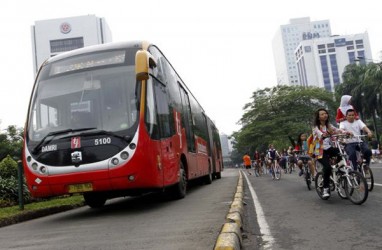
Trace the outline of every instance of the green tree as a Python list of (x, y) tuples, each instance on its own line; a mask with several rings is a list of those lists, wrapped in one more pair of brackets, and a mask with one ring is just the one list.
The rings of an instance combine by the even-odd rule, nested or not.
[(23, 129), (21, 128), (17, 128), (16, 126), (12, 125), (6, 129), (6, 133), (0, 133), (0, 160), (4, 159), (8, 155), (10, 155), (13, 159), (17, 160), (21, 159), (22, 146), (23, 142)]
[(381, 116), (382, 106), (382, 67), (381, 63), (370, 63), (366, 65), (351, 64), (346, 67), (342, 76), (344, 82), (336, 88), (337, 97), (347, 94), (352, 96), (352, 104), (365, 122), (369, 119), (372, 119), (372, 123), (375, 131), (377, 131), (377, 135), (381, 133), (381, 127), (376, 125), (380, 122), (375, 115)]
[(363, 85), (367, 69), (366, 65), (350, 64), (345, 67), (344, 73), (342, 74), (343, 84), (337, 85), (335, 91), (337, 95), (338, 104), (342, 95), (352, 95), (352, 104), (359, 114), (363, 117), (365, 112), (363, 100), (362, 96), (364, 95), (364, 85)]
[(278, 86), (271, 88), (267, 88), (253, 92), (252, 102), (245, 105), (244, 110), (244, 114), (239, 122), (242, 124), (242, 129), (232, 135), (237, 143), (233, 146), (241, 153), (249, 150), (251, 155), (257, 149), (262, 151), (269, 144), (274, 144), (276, 148), (280, 149), (292, 145), (287, 136), (297, 139), (298, 134), (302, 132), (310, 133), (314, 113), (319, 107), (323, 107), (327, 108), (333, 117), (337, 108), (333, 99), (333, 94), (321, 88), (311, 87), (306, 88), (298, 86)]
[(5, 178), (9, 178), (13, 176), (13, 177), (17, 178), (18, 174), (17, 173), (17, 163), (16, 161), (12, 159), (12, 157), (8, 155), (8, 156), (3, 159), (0, 163), (0, 177)]

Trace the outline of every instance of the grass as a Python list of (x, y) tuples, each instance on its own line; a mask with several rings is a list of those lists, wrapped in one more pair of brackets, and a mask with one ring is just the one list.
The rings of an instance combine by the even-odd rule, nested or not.
[(0, 220), (4, 219), (8, 219), (29, 212), (37, 211), (54, 207), (69, 206), (79, 206), (85, 203), (84, 202), (83, 196), (79, 195), (72, 195), (74, 196), (55, 198), (50, 200), (44, 201), (35, 202), (27, 204), (24, 205), (24, 210), (20, 210), (19, 205), (8, 207), (0, 208)]

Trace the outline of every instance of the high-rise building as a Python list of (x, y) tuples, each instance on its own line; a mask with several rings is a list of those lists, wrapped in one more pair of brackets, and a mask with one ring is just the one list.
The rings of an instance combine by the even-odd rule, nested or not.
[(228, 136), (224, 134), (220, 134), (220, 139), (221, 143), (222, 151), (223, 158), (230, 155), (229, 144)]
[(368, 34), (366, 31), (365, 33), (341, 36), (335, 36), (302, 41), (294, 52), (298, 70), (299, 81), (301, 86), (315, 86), (324, 88), (329, 91), (334, 91), (335, 86), (343, 82), (342, 78), (342, 74), (347, 65), (358, 61), (362, 64), (365, 64), (372, 56)]
[(55, 19), (47, 20), (35, 21), (35, 24), (31, 28), (34, 72), (36, 73), (43, 62), (48, 58), (63, 52), (92, 45), (107, 43), (112, 41), (111, 32), (104, 18), (100, 18), (93, 15), (88, 15), (86, 16), (81, 16)]
[(223, 134), (220, 134), (220, 139), (222, 150), (223, 163), (225, 167), (231, 166), (232, 164), (231, 155), (230, 142), (227, 135)]
[(331, 37), (331, 29), (329, 20), (315, 21), (311, 22), (309, 17), (290, 19), (290, 24), (281, 25), (275, 35), (272, 44), (277, 80), (277, 84), (292, 85), (300, 85), (294, 52), (301, 41), (324, 37)]

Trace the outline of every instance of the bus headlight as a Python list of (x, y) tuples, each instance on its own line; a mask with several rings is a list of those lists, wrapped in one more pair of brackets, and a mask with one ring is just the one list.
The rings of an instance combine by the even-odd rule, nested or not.
[(119, 162), (118, 158), (113, 158), (111, 161), (113, 165), (118, 165), (119, 163)]
[(32, 166), (31, 164), (33, 170), (37, 170), (38, 166), (38, 165), (35, 161), (33, 164), (32, 162)]
[(120, 156), (123, 160), (127, 160), (129, 156), (129, 153), (125, 151), (123, 151), (120, 155)]
[(47, 172), (47, 168), (45, 166), (41, 166), (40, 168), (40, 172), (44, 174), (48, 173)]

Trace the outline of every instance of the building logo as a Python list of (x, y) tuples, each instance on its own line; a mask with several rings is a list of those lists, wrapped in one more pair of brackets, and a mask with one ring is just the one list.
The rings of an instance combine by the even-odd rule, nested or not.
[(71, 30), (71, 25), (68, 23), (65, 22), (60, 25), (60, 29), (61, 33), (66, 34), (70, 32)]

